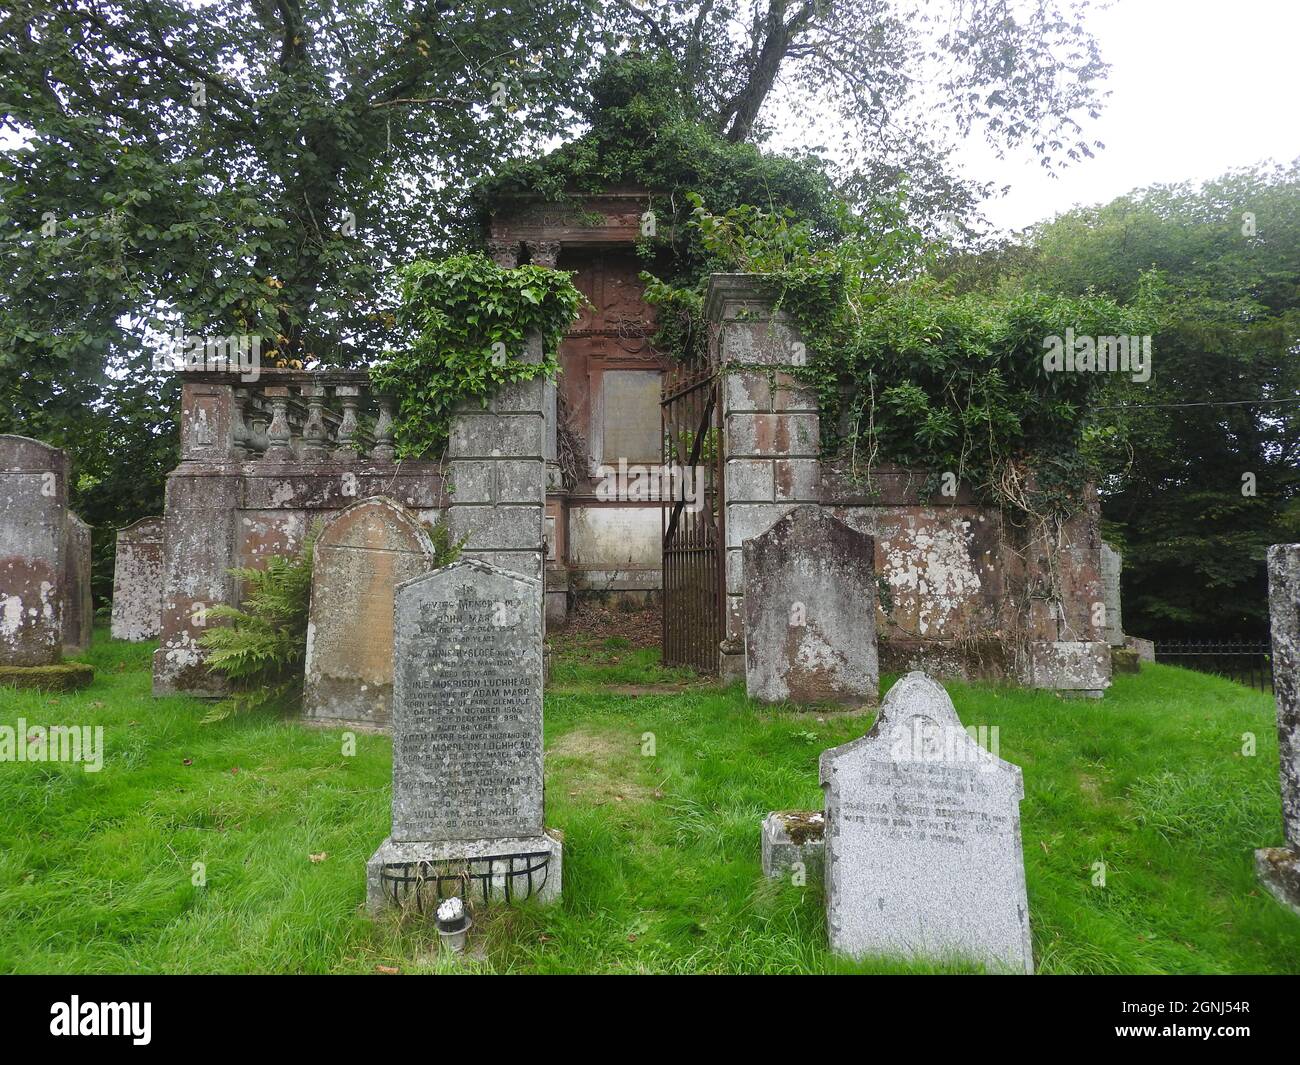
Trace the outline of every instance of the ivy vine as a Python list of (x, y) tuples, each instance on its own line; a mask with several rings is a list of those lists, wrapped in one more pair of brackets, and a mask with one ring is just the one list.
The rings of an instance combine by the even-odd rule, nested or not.
[[(401, 351), (389, 352), (370, 370), (373, 387), (397, 398), (395, 434), (399, 456), (437, 455), (445, 447), (452, 411), (465, 399), (480, 397), (484, 401), (503, 384), (556, 374), (559, 342), (577, 316), (583, 299), (568, 273), (537, 266), (504, 269), (480, 253), (468, 253), (436, 261), (418, 260), (397, 271), (400, 289), (399, 325), (410, 331), (410, 342)], [(542, 338), (542, 362), (526, 362), (523, 357), (527, 337), (535, 332)]]

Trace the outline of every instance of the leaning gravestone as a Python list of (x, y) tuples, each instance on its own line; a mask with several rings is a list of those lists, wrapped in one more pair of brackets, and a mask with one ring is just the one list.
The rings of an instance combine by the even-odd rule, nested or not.
[(746, 685), (749, 697), (762, 701), (876, 703), (878, 685), (875, 604), (874, 541), (815, 505), (797, 507), (760, 535), (743, 541)]
[(63, 451), (29, 438), (0, 434), (0, 666), (39, 666), (59, 663), (62, 654), (67, 508), (67, 460)]
[(850, 957), (901, 956), (915, 959), (976, 961), (994, 970), (1033, 973), (1033, 963), (1019, 818), (1023, 789), (1020, 769), (985, 751), (962, 727), (945, 689), (922, 672), (910, 672), (890, 689), (874, 727), (865, 736), (821, 754), (820, 776), (826, 799), (826, 904), (831, 950)]
[(162, 593), (164, 568), (163, 539), (164, 523), (162, 517), (145, 517), (117, 532), (111, 620), (111, 634), (113, 638), (137, 642), (157, 638), (161, 629)]
[(373, 913), (389, 903), (452, 894), (511, 900), (534, 897), (546, 902), (559, 896), (561, 885), (561, 844), (545, 832), (543, 818), (542, 691), (542, 583), (474, 559), (466, 559), (399, 585), (396, 598), (393, 728), (393, 831), (367, 865), (367, 906)]
[(91, 582), (92, 570), (92, 529), (70, 510), (66, 516), (64, 565), (63, 654), (80, 654), (89, 649), (93, 627), (93, 603)]
[(1122, 555), (1103, 541), (1100, 551), (1100, 566), (1103, 592), (1104, 614), (1106, 638), (1111, 647), (1123, 647), (1125, 642), (1122, 624), (1121, 578), (1122, 570)]
[(1300, 914), (1300, 544), (1272, 545), (1268, 552), (1270, 619), (1273, 654), (1273, 683), (1276, 705), (1279, 740), (1281, 794), (1285, 847), (1256, 850), (1256, 869), (1262, 883), (1281, 902)]
[(430, 570), (434, 550), (427, 534), (394, 500), (375, 496), (344, 509), (324, 528), (314, 547), (303, 701), (305, 717), (314, 722), (386, 727), (390, 721), (393, 675), (393, 593), (396, 585)]

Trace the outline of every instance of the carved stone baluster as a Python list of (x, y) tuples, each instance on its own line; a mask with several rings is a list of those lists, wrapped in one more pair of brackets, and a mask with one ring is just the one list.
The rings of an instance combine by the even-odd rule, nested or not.
[(324, 419), (325, 388), (317, 385), (308, 385), (301, 388), (300, 393), (307, 402), (307, 415), (303, 425), (302, 436), (301, 457), (304, 462), (324, 462), (329, 456)]
[(380, 395), (376, 397), (379, 412), (374, 429), (374, 445), (370, 453), (372, 460), (390, 462), (395, 458), (393, 423), (393, 397)]
[(268, 418), (262, 405), (258, 403), (252, 407), (247, 416), (248, 433), (246, 445), (250, 458), (259, 457), (264, 454), (269, 445), (267, 432), (268, 426)]
[(231, 455), (235, 461), (244, 461), (251, 457), (250, 432), (245, 419), (245, 409), (249, 396), (248, 390), (243, 388), (234, 388), (233, 392), (232, 407), (232, 442)]
[(294, 458), (292, 447), (292, 434), (288, 416), (290, 389), (286, 386), (276, 386), (264, 387), (264, 395), (270, 400), (272, 408), (272, 416), (268, 432), (268, 446), (263, 458), (266, 462), (292, 462)]
[(337, 446), (333, 453), (333, 459), (340, 461), (356, 461), (357, 453), (352, 445), (358, 428), (357, 412), (359, 403), (360, 387), (351, 385), (340, 385), (335, 387), (335, 394), (340, 398), (343, 408), (342, 418), (337, 434)]

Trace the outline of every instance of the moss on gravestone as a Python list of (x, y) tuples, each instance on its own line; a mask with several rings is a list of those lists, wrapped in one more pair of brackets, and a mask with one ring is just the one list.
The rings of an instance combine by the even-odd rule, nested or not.
[(67, 662), (57, 664), (34, 666), (0, 666), (0, 686), (11, 686), (48, 692), (65, 692), (87, 687), (94, 679), (94, 668), (86, 663)]

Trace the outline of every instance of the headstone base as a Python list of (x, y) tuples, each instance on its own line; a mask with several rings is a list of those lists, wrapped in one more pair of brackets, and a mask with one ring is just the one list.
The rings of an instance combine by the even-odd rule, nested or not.
[(825, 819), (822, 811), (775, 811), (768, 814), (761, 826), (761, 859), (763, 875), (770, 878), (784, 877), (796, 863), (802, 864), (805, 872), (820, 876), (824, 868), (824, 841)]
[(1136, 674), (1140, 672), (1141, 660), (1137, 651), (1126, 647), (1112, 647), (1111, 654), (1112, 674)]
[(1110, 683), (1110, 645), (1103, 641), (1032, 642), (1029, 648), (1029, 687), (1044, 689), (1054, 689), (1062, 693), (1079, 693), (1080, 697), (1101, 698)]
[(1256, 850), (1255, 855), (1256, 872), (1260, 881), (1279, 902), (1300, 916), (1300, 853), (1286, 848), (1266, 848)]
[(1136, 652), (1141, 662), (1155, 662), (1154, 642), (1143, 638), (1125, 635), (1125, 647)]
[[(542, 905), (559, 899), (562, 885), (562, 842), (548, 832), (535, 837), (429, 842), (398, 842), (387, 838), (367, 863), (367, 911), (376, 915), (388, 906), (411, 904), (431, 913), (439, 898), (457, 895), (468, 903), (491, 900), (516, 901), (534, 897)], [(462, 886), (468, 876), (468, 887)]]

